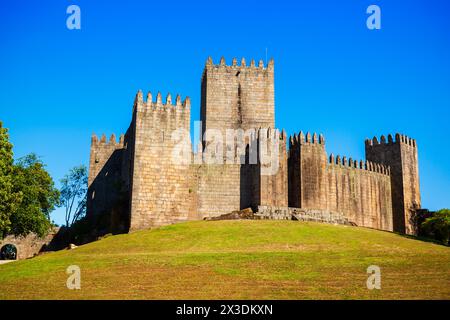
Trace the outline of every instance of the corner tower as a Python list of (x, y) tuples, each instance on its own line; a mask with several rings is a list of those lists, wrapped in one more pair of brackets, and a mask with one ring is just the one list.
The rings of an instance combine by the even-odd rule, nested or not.
[(208, 58), (202, 75), (201, 84), (201, 110), (202, 132), (204, 133), (206, 129), (218, 129), (222, 130), (222, 134), (225, 138), (225, 129), (242, 129), (246, 130), (256, 128), (274, 128), (274, 63), (272, 58), (266, 67), (261, 59), (257, 67), (252, 59), (248, 67), (244, 58), (239, 66), (235, 57), (233, 60), (231, 66), (227, 66), (223, 57), (218, 65), (213, 64), (212, 58)]
[(382, 136), (380, 142), (376, 136), (372, 140), (367, 139), (365, 145), (366, 160), (390, 166), (391, 172), (391, 182), (393, 215), (393, 225), (394, 231), (409, 234), (416, 234), (413, 214), (414, 210), (421, 207), (421, 202), (419, 186), (418, 154), (416, 141), (404, 135), (396, 134), (394, 142), (392, 135), (388, 135), (387, 141), (385, 136)]

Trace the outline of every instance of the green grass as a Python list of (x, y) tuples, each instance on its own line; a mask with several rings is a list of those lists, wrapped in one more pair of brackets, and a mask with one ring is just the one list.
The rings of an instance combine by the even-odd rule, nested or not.
[[(48, 253), (32, 259), (0, 265), (0, 299), (420, 299), (450, 299), (450, 248), (385, 232), (362, 228), (287, 221), (199, 221), (168, 226), (161, 228), (114, 236), (70, 250)], [(66, 268), (70, 265), (78, 265), (81, 269), (81, 290), (67, 290), (66, 285)], [(381, 269), (381, 290), (368, 290), (366, 286), (367, 275), (366, 270), (369, 265), (378, 265)]]

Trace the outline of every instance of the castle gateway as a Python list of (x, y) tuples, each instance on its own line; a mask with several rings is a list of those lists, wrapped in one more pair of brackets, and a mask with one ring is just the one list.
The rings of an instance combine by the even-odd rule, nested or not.
[(410, 234), (414, 233), (412, 212), (420, 206), (417, 141), (400, 134), (365, 141), (366, 161), (360, 161), (327, 154), (323, 135), (301, 133), (286, 138), (286, 132), (275, 130), (274, 81), (274, 63), (272, 59), (266, 66), (261, 60), (257, 66), (252, 59), (248, 67), (244, 59), (238, 64), (235, 58), (230, 66), (222, 59), (217, 66), (208, 58), (201, 79), (201, 141), (193, 153), (189, 135), (191, 106), (188, 96), (183, 102), (179, 96), (173, 100), (169, 93), (164, 104), (160, 93), (155, 100), (149, 92), (145, 100), (141, 91), (136, 94), (130, 126), (117, 142), (115, 134), (107, 141), (104, 134), (100, 140), (94, 135), (91, 143), (87, 216), (107, 222), (109, 232), (125, 232), (184, 221), (213, 217), (250, 207), (255, 211), (267, 213), (282, 212), (298, 212), (345, 221), (361, 226)]

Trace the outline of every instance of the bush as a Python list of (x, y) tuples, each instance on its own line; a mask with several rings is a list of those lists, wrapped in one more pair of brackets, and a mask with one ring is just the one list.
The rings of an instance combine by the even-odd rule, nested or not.
[(449, 245), (450, 233), (450, 209), (443, 209), (436, 212), (432, 213), (431, 217), (426, 218), (421, 224), (420, 228), (423, 234), (428, 237), (432, 238), (441, 242), (446, 245)]

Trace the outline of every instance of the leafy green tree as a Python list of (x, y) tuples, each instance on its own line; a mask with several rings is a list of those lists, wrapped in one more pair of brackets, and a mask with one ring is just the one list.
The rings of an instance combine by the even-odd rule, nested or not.
[(13, 158), (12, 145), (9, 141), (8, 129), (4, 128), (2, 123), (0, 120), (0, 239), (9, 232), (11, 223), (10, 219), (11, 215), (20, 199), (21, 195), (22, 194), (13, 192)]
[(423, 222), (421, 226), (424, 231), (430, 236), (442, 242), (447, 245), (449, 244), (450, 234), (450, 209), (442, 209), (432, 214), (432, 216), (428, 218)]
[(68, 228), (85, 215), (86, 207), (88, 184), (88, 175), (86, 166), (82, 165), (77, 167), (72, 168), (64, 178), (60, 180), (61, 185), (60, 196), (60, 205), (65, 208), (65, 223)]
[(18, 192), (22, 192), (22, 198), (18, 206), (13, 212), (11, 216), (11, 233), (15, 235), (26, 235), (32, 232), (36, 233), (40, 237), (45, 236), (51, 228), (50, 216), (50, 212), (53, 211), (59, 200), (59, 191), (54, 187), (54, 183), (48, 172), (47, 172), (43, 163), (35, 154), (30, 154), (18, 160), (14, 170), (14, 189)]

